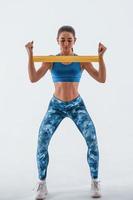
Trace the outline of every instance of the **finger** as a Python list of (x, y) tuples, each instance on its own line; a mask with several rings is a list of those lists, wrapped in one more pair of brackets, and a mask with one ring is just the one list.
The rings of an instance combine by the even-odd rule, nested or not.
[(101, 44), (99, 47), (100, 52), (103, 48), (103, 46)]
[(103, 47), (104, 48), (106, 47), (100, 42), (99, 41), (99, 45)]
[(99, 42), (99, 46), (103, 45), (101, 44), (103, 43)]
[(27, 49), (29, 45), (27, 44), (25, 46)]
[(102, 47), (105, 48), (107, 48), (103, 45), (102, 43)]

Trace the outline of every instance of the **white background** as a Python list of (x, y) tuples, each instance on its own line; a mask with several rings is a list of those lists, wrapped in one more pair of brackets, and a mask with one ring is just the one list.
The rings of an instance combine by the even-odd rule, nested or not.
[[(54, 85), (49, 71), (38, 83), (32, 83), (29, 81), (27, 63), (28, 59), (25, 44), (29, 41), (34, 41), (34, 54), (39, 55), (44, 55), (55, 54), (59, 52), (59, 47), (56, 41), (57, 32), (59, 27), (63, 25), (70, 25), (74, 27), (76, 31), (77, 41), (74, 47), (74, 52), (80, 55), (96, 55), (99, 41), (108, 47), (104, 57), (107, 69), (107, 80), (105, 84), (99, 83), (92, 79), (86, 71), (83, 72), (79, 87), (79, 91), (94, 122), (97, 131), (100, 153), (100, 161), (99, 176), (101, 183), (103, 195), (103, 199), (110, 200), (129, 200), (133, 198), (132, 186), (133, 182), (133, 155), (132, 134), (133, 130), (132, 125), (133, 97), (132, 93), (133, 81), (132, 51), (133, 45), (133, 28), (132, 24), (133, 12), (132, 13), (133, 4), (131, 0), (114, 0), (110, 1), (102, 0), (66, 0), (48, 0), (50, 1), (42, 0), (35, 1), (27, 0), (20, 1), (14, 0), (1, 0), (0, 3), (0, 124), (0, 200), (29, 200), (34, 199), (34, 191), (31, 190), (36, 186), (37, 178), (36, 154), (38, 130), (42, 119), (47, 109), (50, 100), (54, 91)], [(50, 161), (48, 169), (47, 183), (50, 195), (49, 199), (59, 200), (72, 199), (86, 200), (89, 199), (90, 179), (90, 174), (86, 159), (86, 153), (87, 149), (86, 144), (80, 133), (75, 125), (69, 118), (65, 118), (56, 131), (52, 139), (49, 147)], [(98, 64), (94, 63), (94, 67), (98, 68)], [(36, 67), (40, 67), (40, 62)]]

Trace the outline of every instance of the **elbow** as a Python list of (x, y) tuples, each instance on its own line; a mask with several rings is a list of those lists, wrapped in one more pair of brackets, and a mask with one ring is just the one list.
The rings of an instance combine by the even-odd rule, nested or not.
[(102, 74), (97, 74), (97, 81), (101, 83), (105, 83), (106, 81), (106, 74), (100, 75)]
[(105, 77), (104, 79), (98, 79), (98, 82), (103, 83), (107, 82), (106, 81)]
[(30, 81), (31, 83), (35, 83), (35, 81), (31, 80)]
[(106, 81), (106, 76), (101, 76), (103, 77), (99, 77), (98, 80), (100, 83), (105, 83)]
[(38, 80), (34, 79), (31, 79), (30, 77), (30, 82), (33, 83), (34, 83)]
[(105, 79), (100, 81), (101, 83), (105, 83), (107, 81)]
[(35, 76), (29, 76), (30, 82), (33, 83), (37, 82), (37, 77)]

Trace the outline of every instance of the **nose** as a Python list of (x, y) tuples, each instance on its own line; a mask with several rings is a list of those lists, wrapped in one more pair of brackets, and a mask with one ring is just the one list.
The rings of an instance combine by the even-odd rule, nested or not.
[(64, 43), (65, 48), (66, 47), (68, 46), (68, 42), (66, 40)]

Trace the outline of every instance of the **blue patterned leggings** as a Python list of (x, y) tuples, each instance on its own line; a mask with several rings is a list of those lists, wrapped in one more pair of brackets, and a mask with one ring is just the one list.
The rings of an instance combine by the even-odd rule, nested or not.
[(46, 177), (47, 173), (47, 169), (49, 161), (48, 146), (51, 138), (61, 121), (66, 117), (67, 117), (71, 118), (78, 128), (85, 140), (88, 148), (87, 153), (87, 161), (90, 169), (90, 173), (92, 178), (98, 178), (98, 171), (99, 157), (99, 153), (97, 139), (95, 128), (92, 120), (86, 108), (83, 100), (81, 96), (80, 95), (73, 99), (74, 100), (67, 101), (63, 101), (59, 99), (53, 95), (49, 103), (48, 109), (41, 123), (39, 130), (38, 138), (37, 155), (37, 165), (38, 169), (39, 177), (40, 180), (44, 180)]

